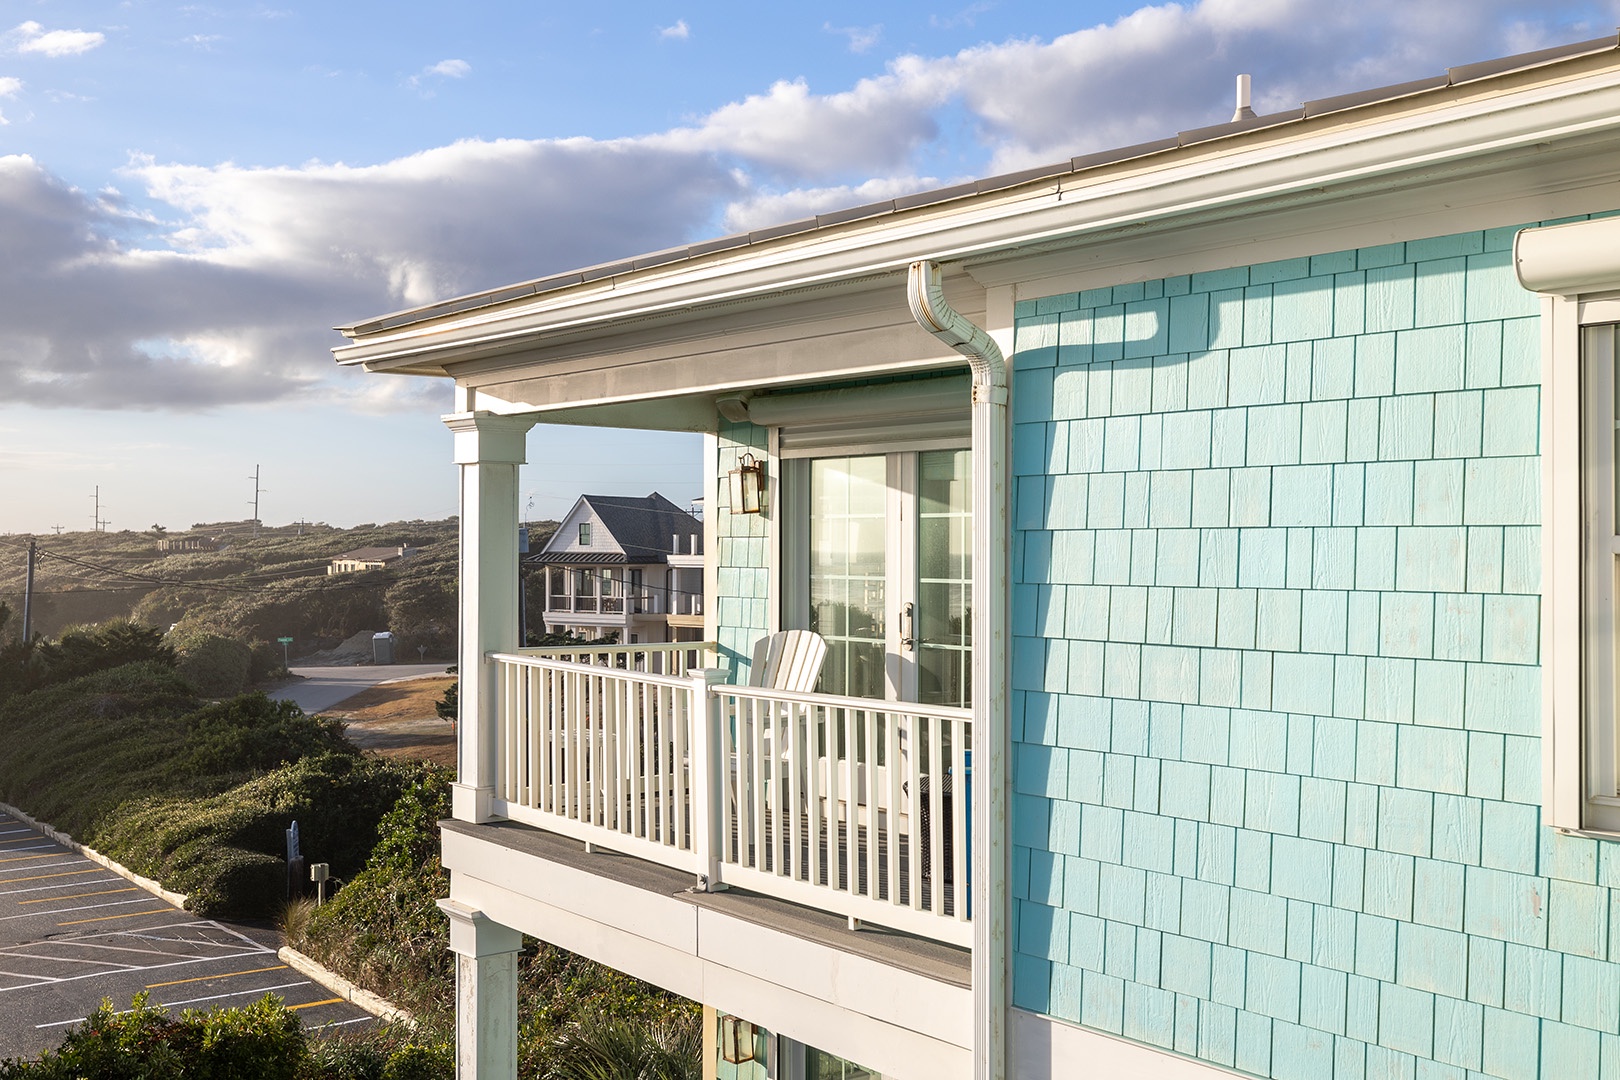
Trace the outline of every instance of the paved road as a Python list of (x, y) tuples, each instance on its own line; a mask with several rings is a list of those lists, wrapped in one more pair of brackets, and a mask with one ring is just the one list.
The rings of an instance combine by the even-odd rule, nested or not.
[(270, 697), (293, 701), (307, 713), (312, 714), (330, 707), (367, 688), (382, 682), (424, 675), (443, 675), (447, 665), (441, 662), (433, 664), (408, 664), (331, 667), (293, 667), (291, 673), (303, 679), (270, 691)]
[(178, 1010), (248, 1004), (269, 992), (277, 994), (311, 1027), (365, 1025), (376, 1020), (278, 961), (279, 936), (273, 931), (204, 919), (178, 909), (6, 815), (0, 813), (0, 1057), (34, 1056), (58, 1045), (66, 1032), (106, 998), (126, 1009), (135, 993), (147, 989), (152, 1003)]

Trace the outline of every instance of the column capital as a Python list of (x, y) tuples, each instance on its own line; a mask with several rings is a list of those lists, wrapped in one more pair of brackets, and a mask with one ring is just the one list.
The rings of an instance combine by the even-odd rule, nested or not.
[(526, 433), (538, 420), (530, 415), (506, 415), (487, 412), (445, 414), (441, 419), (454, 435), (454, 462), (461, 465), (482, 464), (524, 464), (526, 460)]
[(456, 954), (473, 958), (481, 958), (522, 951), (522, 933), (491, 919), (481, 911), (461, 902), (446, 898), (437, 901), (437, 905), (450, 919), (450, 950)]

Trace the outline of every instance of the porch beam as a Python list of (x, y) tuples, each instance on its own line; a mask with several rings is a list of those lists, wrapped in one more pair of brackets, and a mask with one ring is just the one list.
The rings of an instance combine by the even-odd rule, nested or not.
[(491, 820), (497, 762), (499, 722), (495, 665), (486, 660), (488, 653), (519, 648), (518, 576), (519, 468), (525, 461), (526, 435), (534, 418), (474, 412), (448, 415), (443, 419), (453, 434), (455, 463), (460, 466), (460, 563), (458, 668), (460, 679), (457, 733), (458, 775), (452, 790), (452, 816), (461, 821), (480, 822)]

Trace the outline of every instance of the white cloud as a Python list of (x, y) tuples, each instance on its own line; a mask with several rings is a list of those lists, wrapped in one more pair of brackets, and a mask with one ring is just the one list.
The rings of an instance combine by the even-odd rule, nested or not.
[(847, 37), (850, 51), (856, 53), (864, 53), (874, 46), (881, 39), (883, 26), (879, 24), (863, 27), (835, 27), (828, 23), (822, 28), (827, 32)]
[[(884, 199), (958, 179), (1154, 138), (1230, 116), (1232, 75), (1250, 70), (1260, 111), (1291, 107), (1301, 100), (1409, 79), (1510, 51), (1520, 42), (1578, 40), (1569, 29), (1590, 12), (1576, 0), (1547, 12), (1518, 0), (1366, 0), (1355, 11), (1326, 9), (1310, 0), (1205, 0), (1141, 8), (1119, 20), (1049, 40), (1011, 40), (937, 57), (897, 56), (883, 73), (829, 93), (786, 80), (669, 130), (629, 139), (465, 141), (377, 164), (252, 168), (134, 160), (120, 186), (146, 196), (139, 213), (119, 191), (80, 192), (25, 155), (0, 161), (0, 402), (112, 409), (198, 409), (235, 402), (270, 402), (306, 393), (387, 410), (420, 400), (393, 380), (366, 379), (333, 368), (328, 327), (377, 313), (702, 238)], [(461, 77), (442, 62), (420, 72), (420, 79)]]
[(690, 28), (684, 19), (679, 19), (676, 23), (670, 26), (659, 28), (658, 33), (661, 38), (670, 39), (687, 40), (690, 36)]
[(0, 76), (0, 98), (15, 97), (21, 92), (23, 85), (22, 80), (16, 77), (6, 76)]
[(106, 36), (100, 32), (77, 30), (47, 30), (38, 22), (26, 21), (14, 28), (9, 35), (16, 43), (14, 48), (20, 53), (59, 57), (83, 54), (103, 44)]
[(471, 72), (471, 65), (466, 61), (459, 59), (446, 59), (427, 68), (425, 73), (450, 78), (463, 78)]
[(222, 34), (192, 34), (183, 38), (182, 42), (204, 50), (210, 50), (213, 44), (224, 39)]

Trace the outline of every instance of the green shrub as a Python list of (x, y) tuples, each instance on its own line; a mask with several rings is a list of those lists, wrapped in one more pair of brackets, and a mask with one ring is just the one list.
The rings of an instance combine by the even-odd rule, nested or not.
[(296, 1015), (285, 1008), (273, 994), (243, 1009), (186, 1010), (178, 1019), (171, 1018), (143, 992), (135, 996), (132, 1009), (119, 1013), (108, 999), (80, 1025), (68, 1033), (59, 1048), (34, 1062), (0, 1061), (0, 1080), (201, 1080), (295, 1080), (309, 1055), (306, 1039)]
[(237, 640), (217, 634), (202, 632), (181, 635), (175, 643), (179, 671), (205, 697), (222, 697), (240, 693), (246, 688), (251, 666), (252, 652), (249, 646)]
[(260, 685), (285, 676), (288, 671), (281, 644), (260, 640), (252, 643), (251, 648), (248, 678), (251, 685)]
[(310, 862), (329, 862), (334, 876), (346, 878), (360, 871), (377, 838), (377, 825), (407, 787), (430, 767), (344, 753), (327, 753), (302, 759), (213, 796), (200, 799), (156, 799), (129, 805), (93, 838), (97, 846), (107, 854), (189, 896), (189, 906), (198, 912), (267, 917), (275, 914), (285, 899), (285, 830), (294, 820), (299, 823), (302, 852)]
[(39, 649), (49, 683), (59, 683), (96, 672), (134, 663), (150, 662), (172, 667), (176, 659), (174, 652), (157, 629), (129, 620), (114, 620), (97, 626), (73, 627), (64, 631), (56, 643), (41, 643)]
[(451, 1080), (455, 1072), (454, 1049), (447, 1045), (433, 1045), (411, 1044), (400, 1048), (390, 1055), (382, 1071), (381, 1080)]

